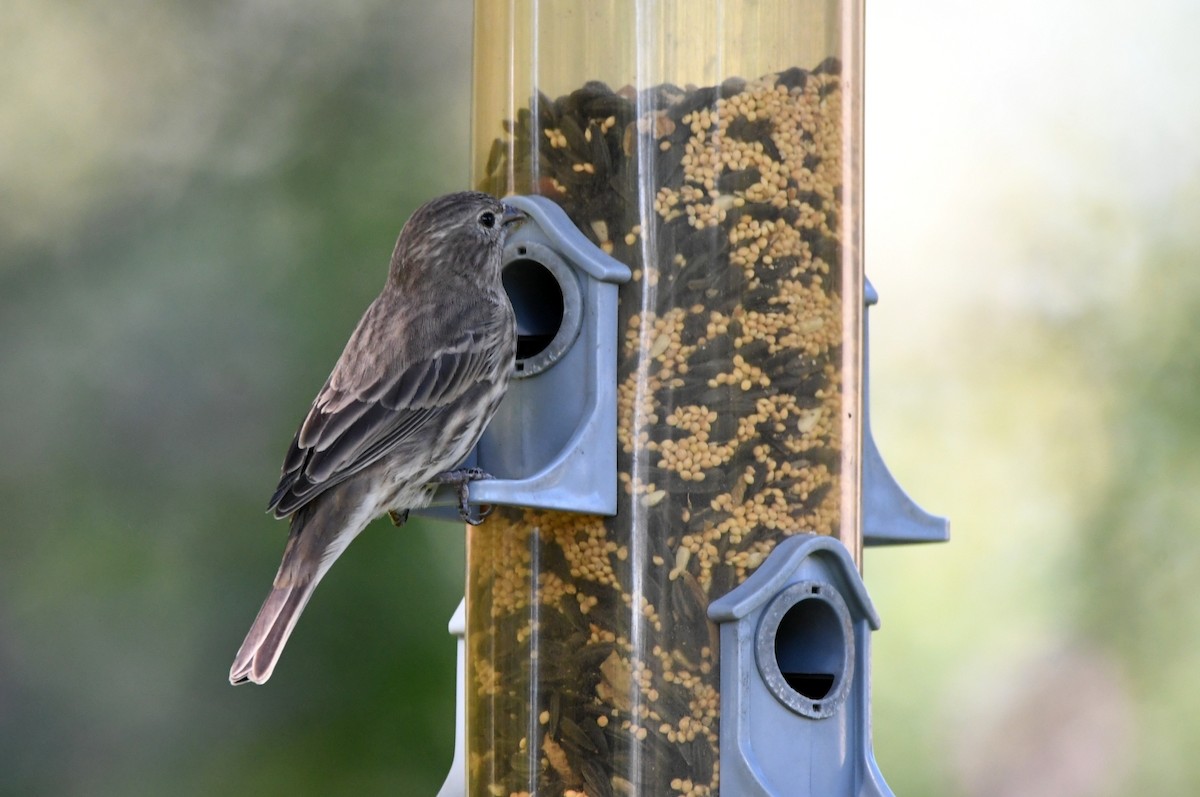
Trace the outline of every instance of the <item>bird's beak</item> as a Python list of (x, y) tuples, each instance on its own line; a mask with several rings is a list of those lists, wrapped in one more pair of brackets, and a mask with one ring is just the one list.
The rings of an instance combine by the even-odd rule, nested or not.
[(529, 217), (526, 213), (515, 207), (507, 203), (502, 204), (503, 209), (501, 219), (502, 226), (506, 227), (511, 224), (516, 224), (524, 221)]

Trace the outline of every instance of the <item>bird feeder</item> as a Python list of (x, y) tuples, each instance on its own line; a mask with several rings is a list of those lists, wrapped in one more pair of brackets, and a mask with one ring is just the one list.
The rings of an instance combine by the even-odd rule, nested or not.
[[(788, 538), (821, 539), (842, 549), (833, 590), (797, 604), (842, 607), (856, 634), (877, 622), (856, 576), (863, 545), (863, 390), (864, 282), (861, 257), (862, 147), (862, 0), (769, 0), (719, 3), (706, 0), (476, 0), (471, 182), (496, 196), (518, 195), (536, 223), (509, 244), (505, 276), (519, 318), (518, 379), (478, 450), (478, 464), (498, 478), (472, 485), (472, 499), (500, 505), (484, 523), (468, 530), (466, 653), (467, 778), (469, 795), (716, 795), (723, 780), (722, 713), (732, 667), (751, 666), (722, 651), (720, 622), (740, 627), (748, 614), (710, 606), (741, 587)], [(862, 662), (837, 683), (845, 699), (806, 696), (804, 720), (825, 719), (842, 704), (865, 712)], [(615, 306), (591, 301), (591, 288), (616, 297)], [(754, 585), (753, 607), (777, 604)], [(539, 426), (556, 442), (539, 451)], [(579, 372), (564, 364), (577, 348)], [(887, 475), (871, 444), (875, 472)]]

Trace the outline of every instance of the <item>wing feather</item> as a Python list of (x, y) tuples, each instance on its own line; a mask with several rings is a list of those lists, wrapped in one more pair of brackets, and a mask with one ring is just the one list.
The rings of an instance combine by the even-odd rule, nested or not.
[[(511, 352), (498, 352), (484, 341), (504, 338), (501, 325), (512, 321), (505, 313), (491, 313), (486, 321), (472, 325), (456, 318), (456, 326), (464, 330), (424, 357), (414, 361), (401, 350), (390, 368), (385, 368), (373, 379), (361, 379), (359, 386), (347, 385), (345, 379), (334, 388), (342, 361), (316, 399), (287, 452), (281, 479), (268, 507), (278, 517), (286, 517), (329, 488), (379, 460), (429, 426), (440, 422), (464, 394), (488, 385), (510, 366)], [(361, 331), (356, 331), (348, 352)]]

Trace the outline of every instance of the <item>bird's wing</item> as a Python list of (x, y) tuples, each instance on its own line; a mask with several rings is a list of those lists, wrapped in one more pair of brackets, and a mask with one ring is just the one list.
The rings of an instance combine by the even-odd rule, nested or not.
[(432, 425), (436, 426), (462, 396), (495, 377), (499, 352), (488, 342), (498, 339), (500, 319), (474, 324), (452, 319), (459, 331), (439, 346), (425, 348), (424, 356), (406, 356), (403, 343), (392, 342), (400, 351), (386, 364), (346, 364), (364, 323), (360, 327), (296, 434), (285, 459), (281, 479), (268, 507), (278, 517), (288, 516), (327, 489), (367, 467)]

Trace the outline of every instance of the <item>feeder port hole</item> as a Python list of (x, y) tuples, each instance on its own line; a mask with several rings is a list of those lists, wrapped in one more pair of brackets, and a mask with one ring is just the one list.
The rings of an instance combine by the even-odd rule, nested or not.
[(501, 274), (502, 283), (512, 305), (516, 318), (518, 338), (514, 377), (525, 378), (546, 370), (564, 355), (579, 333), (582, 320), (582, 299), (578, 279), (571, 268), (549, 247), (535, 242), (521, 242), (507, 251)]
[(758, 635), (757, 653), (760, 672), (772, 694), (792, 710), (811, 718), (824, 718), (832, 715), (846, 698), (853, 664), (853, 638), (848, 611), (837, 590), (830, 584), (810, 581), (792, 585), (775, 597), (763, 616)]

